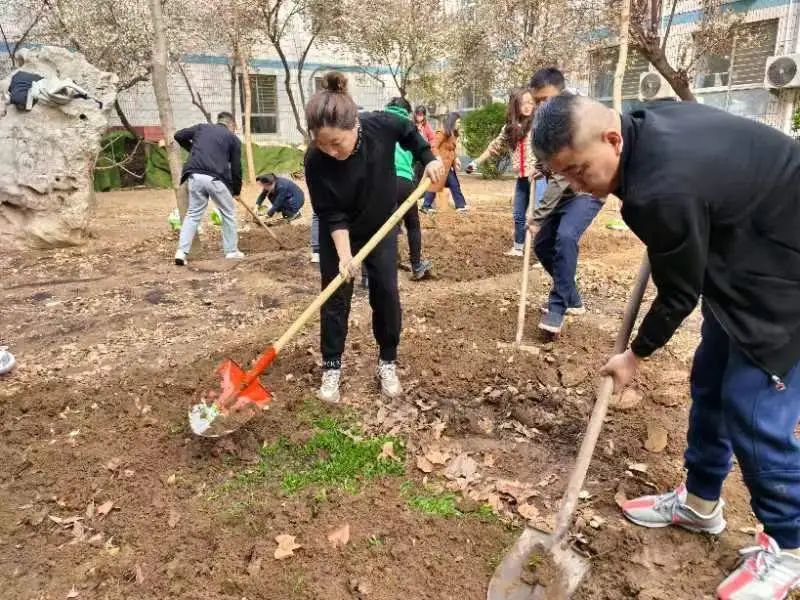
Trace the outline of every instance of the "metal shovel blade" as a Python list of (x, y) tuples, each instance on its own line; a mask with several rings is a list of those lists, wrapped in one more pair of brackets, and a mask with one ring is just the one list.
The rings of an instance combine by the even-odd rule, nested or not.
[(227, 358), (218, 368), (215, 373), (219, 378), (219, 387), (202, 391), (198, 402), (191, 407), (188, 415), (191, 430), (197, 435), (205, 437), (218, 437), (229, 434), (238, 429), (253, 417), (272, 400), (272, 395), (257, 379), (242, 389), (247, 374), (233, 361)]
[[(589, 569), (589, 564), (584, 558), (563, 544), (552, 545), (552, 535), (529, 527), (524, 531), (496, 569), (488, 587), (487, 600), (565, 600), (571, 596)], [(544, 587), (540, 585), (533, 586), (523, 581), (523, 575), (533, 552), (538, 548), (546, 549), (559, 572), (550, 585)]]

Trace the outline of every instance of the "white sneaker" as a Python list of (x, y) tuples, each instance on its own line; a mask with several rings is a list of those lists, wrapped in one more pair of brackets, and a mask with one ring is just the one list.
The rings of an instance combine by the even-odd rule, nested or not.
[(402, 388), (396, 373), (396, 363), (388, 361), (380, 360), (377, 368), (376, 375), (380, 382), (381, 386), (381, 390), (383, 394), (390, 398), (394, 398), (398, 396), (402, 393)]
[(318, 264), (320, 261), (320, 256), (318, 252), (313, 252), (311, 256), (310, 262), (314, 264)]
[(717, 590), (717, 597), (721, 600), (782, 600), (794, 589), (800, 588), (800, 557), (789, 552), (781, 551), (774, 539), (764, 533), (756, 535), (756, 545), (739, 551), (745, 557), (740, 566), (724, 580)]
[(341, 377), (341, 369), (326, 369), (323, 370), (321, 387), (318, 392), (318, 398), (325, 402), (338, 403), (340, 399), (340, 393), (339, 389)]
[(0, 376), (8, 373), (15, 367), (16, 363), (15, 357), (11, 354), (5, 346), (0, 346)]
[(230, 252), (225, 255), (226, 260), (227, 259), (242, 259), (246, 256), (241, 251), (237, 250), (236, 251)]
[(179, 248), (176, 252), (174, 260), (176, 265), (181, 266), (185, 266), (187, 263), (187, 255), (182, 251)]
[(511, 249), (505, 252), (504, 253), (505, 256), (516, 257), (523, 257), (524, 255), (524, 250), (516, 247), (512, 247)]

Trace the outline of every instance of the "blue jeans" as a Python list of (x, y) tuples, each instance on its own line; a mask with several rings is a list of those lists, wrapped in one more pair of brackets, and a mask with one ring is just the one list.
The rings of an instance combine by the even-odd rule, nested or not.
[(553, 211), (545, 219), (534, 241), (534, 251), (541, 264), (554, 280), (549, 299), (549, 311), (563, 315), (567, 308), (582, 306), (582, 301), (575, 282), (580, 239), (602, 206), (601, 202), (593, 196), (585, 195), (579, 195), (561, 201)]
[[(466, 201), (461, 190), (459, 181), (455, 171), (452, 167), (448, 173), (445, 185), (450, 191), (457, 209), (466, 207)], [(434, 202), (437, 194), (433, 192), (428, 192), (424, 194), (423, 209), (428, 209), (432, 208)]]
[(545, 177), (541, 177), (535, 180), (535, 207), (539, 206), (541, 199), (548, 185), (547, 179)]
[(319, 253), (320, 244), (319, 237), (319, 218), (317, 214), (312, 211), (311, 230), (311, 237), (310, 241), (311, 247), (313, 253)]
[(703, 499), (715, 500), (720, 497), (723, 482), (731, 468), (733, 454), (737, 459), (751, 497), (751, 507), (769, 535), (784, 549), (800, 548), (800, 443), (794, 433), (800, 419), (800, 364), (795, 365), (784, 378), (785, 390), (778, 390), (767, 374), (734, 345), (708, 307), (703, 305), (702, 340), (695, 354), (691, 375), (692, 405), (689, 418), (688, 445), (685, 455), (685, 465), (688, 471), (687, 490)]
[(530, 195), (531, 189), (530, 180), (526, 177), (517, 177), (513, 202), (514, 238), (515, 244), (520, 245), (524, 244), (527, 217), (527, 213), (530, 201)]
[(237, 229), (234, 198), (225, 183), (220, 180), (204, 174), (191, 174), (188, 179), (189, 200), (187, 212), (181, 228), (178, 247), (181, 251), (188, 254), (197, 231), (208, 205), (209, 199), (215, 203), (222, 220), (222, 238), (223, 252), (227, 254), (238, 250), (238, 233)]

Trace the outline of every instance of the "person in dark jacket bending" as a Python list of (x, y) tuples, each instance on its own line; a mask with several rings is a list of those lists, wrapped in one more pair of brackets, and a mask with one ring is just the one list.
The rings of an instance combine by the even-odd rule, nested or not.
[(272, 173), (257, 176), (257, 180), (262, 186), (262, 191), (256, 201), (256, 210), (260, 216), (263, 211), (262, 205), (265, 199), (269, 200), (271, 207), (266, 212), (266, 217), (271, 217), (279, 212), (286, 221), (293, 221), (301, 216), (300, 210), (304, 204), (305, 198), (302, 189), (289, 179), (277, 176)]
[[(382, 112), (359, 114), (357, 106), (347, 91), (347, 78), (340, 73), (332, 72), (325, 75), (325, 88), (313, 96), (306, 107), (306, 118), (313, 142), (305, 157), (305, 175), (313, 208), (320, 220), (320, 268), (323, 288), (340, 273), (351, 280), (361, 268), (352, 257), (389, 218), (396, 209), (395, 147), (397, 143), (413, 153), (415, 159), (426, 165), (425, 174), (435, 182), (444, 179), (444, 169), (410, 120)], [(397, 279), (397, 233), (395, 228), (364, 261), (369, 278), (369, 296), (374, 334), (379, 347), (378, 379), (383, 393), (391, 397), (399, 396), (401, 388), (396, 372), (396, 360), (401, 328), (401, 311)], [(347, 282), (321, 308), (321, 349), (324, 369), (319, 396), (324, 401), (337, 402), (340, 396), (341, 360), (344, 349), (353, 285)]]
[(241, 157), (241, 143), (235, 135), (235, 119), (230, 113), (223, 112), (218, 115), (217, 124), (201, 124), (175, 132), (175, 140), (191, 154), (183, 169), (181, 183), (188, 180), (189, 202), (187, 213), (182, 224), (178, 249), (175, 256), (175, 264), (185, 265), (189, 251), (210, 199), (215, 203), (222, 219), (222, 235), (223, 251), (226, 258), (237, 259), (245, 257), (238, 249), (238, 238), (234, 198), (240, 196), (242, 184)]
[(721, 490), (735, 455), (751, 496), (751, 507), (765, 528), (739, 568), (720, 585), (716, 595), (724, 600), (782, 599), (800, 583), (800, 443), (796, 431), (800, 417), (800, 148), (794, 140), (771, 127), (697, 103), (660, 101), (626, 115), (619, 114), (587, 98), (559, 95), (539, 109), (533, 134), (537, 153), (553, 171), (564, 176), (573, 188), (601, 196), (614, 192), (622, 201), (622, 216), (629, 228), (645, 243), (658, 293), (629, 350), (611, 358), (602, 371), (614, 378), (618, 390), (632, 381), (640, 361), (665, 345), (702, 296), (702, 339), (694, 358), (691, 374), (692, 403), (685, 460), (687, 480), (671, 493), (635, 499), (622, 505), (626, 518), (645, 527), (681, 526), (692, 531), (719, 535), (725, 528)]

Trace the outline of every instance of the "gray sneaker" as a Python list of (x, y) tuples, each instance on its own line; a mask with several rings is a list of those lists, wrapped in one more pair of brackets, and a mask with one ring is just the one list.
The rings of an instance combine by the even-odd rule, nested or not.
[(402, 393), (402, 388), (397, 375), (395, 362), (380, 360), (376, 373), (376, 375), (380, 383), (382, 393), (390, 398), (394, 398), (398, 396)]
[(629, 520), (638, 525), (650, 528), (660, 528), (674, 525), (695, 532), (701, 532), (717, 535), (721, 534), (727, 526), (723, 514), (724, 501), (720, 500), (711, 515), (701, 515), (686, 505), (687, 491), (683, 484), (673, 491), (662, 495), (646, 496), (627, 501), (622, 507), (623, 514)]
[(411, 279), (416, 281), (421, 280), (427, 277), (430, 273), (432, 269), (433, 265), (432, 260), (422, 260), (418, 265), (412, 266), (412, 270)]
[(538, 328), (553, 334), (560, 334), (563, 326), (564, 316), (557, 313), (548, 311), (547, 313), (543, 315), (538, 326)]
[(780, 549), (774, 539), (763, 532), (756, 535), (756, 545), (739, 551), (744, 558), (740, 566), (724, 580), (717, 590), (717, 597), (721, 600), (782, 600), (794, 589), (800, 588), (800, 557)]

